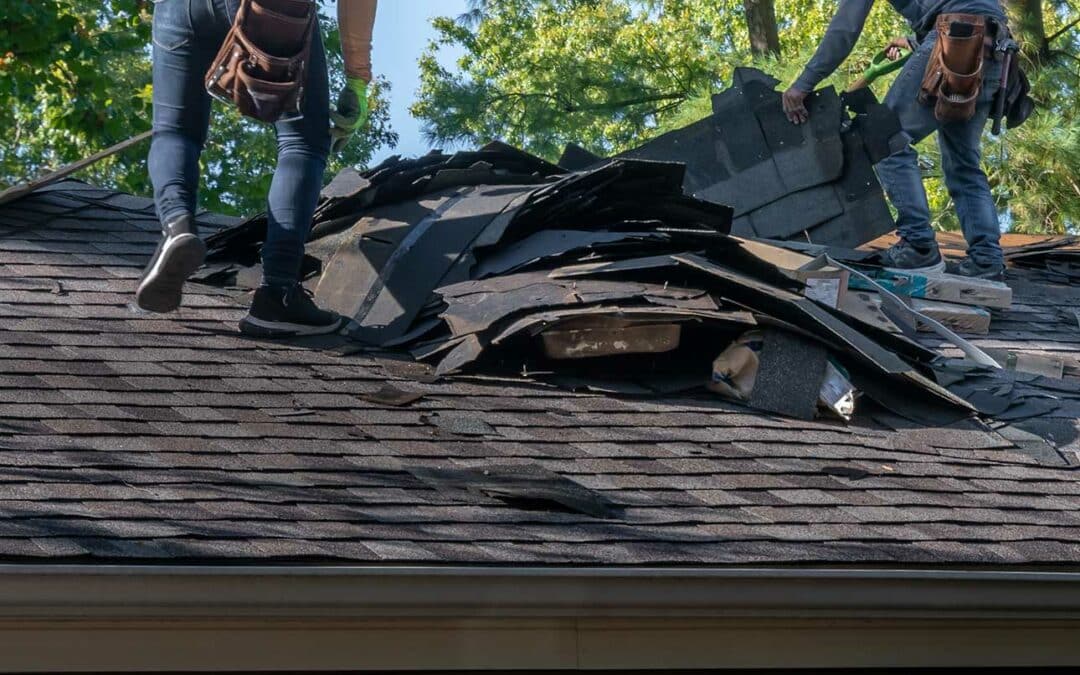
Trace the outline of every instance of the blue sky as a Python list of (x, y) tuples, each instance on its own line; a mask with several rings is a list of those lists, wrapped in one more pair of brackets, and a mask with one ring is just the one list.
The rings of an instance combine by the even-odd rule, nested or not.
[[(467, 9), (467, 0), (383, 0), (379, 3), (373, 40), (373, 64), (375, 74), (386, 77), (392, 83), (391, 115), (392, 125), (401, 138), (396, 149), (384, 149), (374, 159), (375, 163), (392, 154), (413, 155), (424, 154), (430, 149), (422, 138), (419, 122), (411, 117), (407, 109), (414, 100), (419, 84), (417, 60), (434, 34), (430, 19), (437, 16), (458, 16)], [(450, 64), (455, 59), (454, 53), (446, 51), (444, 63)]]

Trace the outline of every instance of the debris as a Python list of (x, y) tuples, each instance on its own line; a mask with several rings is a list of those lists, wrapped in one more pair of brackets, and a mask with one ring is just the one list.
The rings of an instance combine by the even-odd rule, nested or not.
[(1080, 236), (1067, 236), (1047, 241), (1043, 240), (1035, 243), (1007, 248), (1004, 251), (1006, 262), (1014, 266), (1044, 271), (1051, 280), (1067, 284), (1080, 285)]
[(855, 403), (857, 392), (842, 369), (833, 359), (829, 359), (826, 365), (825, 377), (820, 390), (819, 405), (829, 410), (846, 421), (850, 421), (855, 413)]
[(826, 377), (828, 351), (818, 343), (783, 330), (769, 329), (764, 332), (758, 371), (748, 404), (757, 409), (803, 419), (812, 419), (816, 416), (818, 403)]
[(849, 282), (849, 287), (856, 290), (876, 291), (874, 284), (900, 296), (967, 305), (1003, 309), (1009, 309), (1012, 302), (1012, 290), (1004, 283), (945, 274), (932, 275), (876, 270), (866, 272), (866, 276), (875, 283), (872, 284), (862, 277), (852, 277)]
[[(935, 319), (945, 326), (959, 333), (986, 335), (990, 330), (991, 314), (984, 309), (964, 305), (913, 298), (908, 302), (911, 309), (927, 317)], [(893, 332), (901, 332), (900, 328), (889, 319), (882, 310), (882, 297), (876, 292), (849, 292), (842, 301), (841, 309), (864, 321)], [(923, 321), (916, 326), (917, 330), (933, 332), (932, 327)]]
[[(985, 283), (891, 277), (865, 267), (873, 253), (817, 245), (730, 236), (736, 209), (684, 195), (682, 184), (703, 178), (694, 166), (621, 158), (588, 163), (583, 170), (568, 171), (508, 147), (494, 144), (482, 150), (408, 160), (392, 159), (368, 172), (346, 172), (327, 190), (317, 212), (311, 249), (325, 256), (317, 288), (319, 301), (350, 316), (349, 337), (366, 345), (399, 350), (422, 362), (427, 378), (478, 370), (527, 376), (570, 388), (642, 396), (682, 392), (704, 385), (712, 368), (714, 390), (727, 380), (727, 396), (758, 408), (807, 419), (822, 411), (850, 419), (857, 394), (908, 420), (944, 425), (987, 409), (1020, 415), (1040, 405), (1031, 395), (1003, 392), (985, 369), (999, 367), (996, 361), (944, 325), (982, 331), (990, 315), (973, 304), (1008, 305), (1007, 289)], [(753, 107), (777, 95), (763, 77), (748, 71), (739, 73), (739, 86), (754, 95), (744, 103), (756, 115), (750, 133), (763, 140), (769, 151), (759, 162), (736, 132), (746, 122), (715, 117), (694, 132), (722, 135), (725, 146), (742, 148), (724, 159), (743, 173), (774, 174), (804, 192), (837, 187), (821, 175), (847, 181), (845, 159), (856, 136), (820, 121), (821, 140), (772, 123), (773, 113)], [(936, 368), (940, 355), (914, 341), (917, 328), (927, 328), (955, 345), (984, 370), (973, 373)], [(213, 253), (222, 265), (258, 249), (259, 218), (216, 236)], [(440, 431), (455, 435), (489, 435), (492, 428), (433, 415), (426, 420)], [(762, 331), (756, 360), (722, 362), (748, 345), (739, 339), (750, 330)], [(408, 405), (410, 396), (387, 390), (364, 398), (384, 405)], [(840, 103), (824, 93), (818, 103), (824, 111), (841, 111)], [(756, 218), (784, 200), (747, 206)], [(961, 299), (965, 305), (939, 305), (941, 298)], [(739, 374), (750, 364), (753, 376)]]
[(681, 337), (681, 326), (676, 323), (656, 323), (616, 317), (585, 317), (571, 319), (541, 332), (545, 354), (550, 358), (567, 360), (626, 354), (641, 354), (669, 352), (677, 348)]
[(1038, 375), (1056, 379), (1062, 379), (1065, 371), (1065, 360), (1054, 356), (1007, 350), (988, 350), (989, 354), (993, 357), (1007, 370)]
[(712, 377), (707, 386), (711, 390), (733, 400), (745, 402), (758, 409), (804, 419), (814, 419), (819, 407), (830, 411), (848, 421), (854, 413), (855, 389), (820, 345), (794, 333), (777, 329), (763, 331), (748, 331), (730, 346), (714, 361)]
[(536, 465), (527, 465), (493, 466), (483, 469), (451, 469), (420, 467), (407, 469), (412, 475), (445, 495), (463, 502), (500, 501), (513, 508), (532, 511), (549, 511), (583, 515), (601, 519), (619, 519), (624, 509), (602, 495), (567, 478)]
[(387, 405), (397, 407), (407, 406), (423, 398), (424, 394), (416, 392), (405, 391), (391, 384), (387, 383), (375, 392), (366, 394), (360, 394), (359, 397), (366, 401), (382, 405)]
[(749, 331), (741, 336), (721, 353), (714, 362), (711, 380), (707, 386), (711, 390), (735, 401), (748, 401), (753, 390), (760, 364), (759, 356), (764, 335), (759, 331)]
[(853, 280), (858, 279), (870, 285), (881, 297), (883, 310), (890, 319), (902, 327), (913, 327), (924, 325), (962, 351), (968, 359), (978, 364), (995, 368), (1002, 367), (984, 352), (960, 337), (936, 320), (921, 313), (907, 306), (889, 290), (874, 281), (868, 275), (833, 260), (834, 265), (851, 272)]
[(815, 277), (806, 279), (806, 289), (803, 295), (828, 307), (836, 308), (841, 307), (846, 290), (842, 278)]
[(854, 481), (863, 479), (874, 475), (868, 471), (854, 467), (846, 466), (826, 466), (821, 469), (821, 473), (831, 476), (847, 478)]
[(304, 417), (318, 414), (317, 411), (309, 409), (297, 409), (295, 410), (275, 410), (267, 411), (267, 414), (273, 417), (280, 418), (285, 418)]
[(422, 416), (423, 421), (449, 434), (461, 436), (498, 436), (498, 432), (488, 423), (477, 417), (469, 417), (457, 415), (443, 415), (436, 413), (427, 416)]

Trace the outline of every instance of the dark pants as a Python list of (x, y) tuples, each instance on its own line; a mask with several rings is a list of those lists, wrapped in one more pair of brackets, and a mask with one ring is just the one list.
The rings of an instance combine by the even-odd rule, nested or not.
[[(986, 61), (983, 88), (974, 117), (966, 122), (941, 123), (935, 117), (933, 108), (919, 103), (917, 99), (926, 67), (937, 38), (937, 32), (931, 32), (904, 67), (884, 100), (884, 104), (897, 113), (904, 131), (917, 143), (936, 131), (941, 154), (944, 182), (955, 205), (970, 257), (980, 264), (1002, 264), (1003, 256), (1000, 246), (1000, 224), (988, 180), (981, 166), (981, 144), (993, 97), (999, 87), (1001, 63), (991, 60)], [(898, 214), (898, 234), (913, 245), (930, 245), (936, 240), (931, 224), (931, 213), (916, 150), (911, 145), (881, 161), (875, 168)]]
[[(223, 41), (239, 5), (239, 0), (153, 0), (153, 139), (148, 162), (158, 215), (164, 223), (195, 211), (199, 176), (199, 159), (207, 138), (212, 99), (204, 88), (204, 76)], [(277, 123), (278, 160), (268, 198), (269, 226), (263, 252), (264, 282), (276, 286), (290, 286), (298, 280), (304, 248), (324, 174), (330, 145), (328, 75), (322, 41), (314, 40), (308, 82), (305, 89), (302, 120)], [(235, 153), (244, 153), (243, 147), (236, 147)]]

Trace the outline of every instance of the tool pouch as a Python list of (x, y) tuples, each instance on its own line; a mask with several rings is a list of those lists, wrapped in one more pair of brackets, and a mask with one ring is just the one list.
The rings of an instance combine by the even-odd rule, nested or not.
[(974, 115), (983, 80), (987, 36), (985, 17), (979, 15), (957, 14), (942, 14), (937, 19), (937, 30), (938, 36), (925, 71), (919, 97), (921, 103), (934, 106), (935, 116), (940, 122), (969, 121)]
[(268, 123), (300, 119), (305, 84), (307, 79), (312, 41), (317, 30), (316, 3), (312, 0), (242, 0), (235, 20), (208, 72), (205, 81), (207, 91), (216, 98), (236, 106), (243, 115)]

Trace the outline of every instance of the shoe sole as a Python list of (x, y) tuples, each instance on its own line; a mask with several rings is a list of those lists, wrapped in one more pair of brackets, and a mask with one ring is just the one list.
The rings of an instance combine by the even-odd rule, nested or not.
[(340, 331), (344, 324), (344, 319), (340, 318), (332, 324), (325, 326), (309, 326), (284, 322), (274, 322), (262, 320), (249, 315), (239, 322), (239, 329), (242, 334), (252, 337), (267, 338), (305, 337), (331, 334)]
[(956, 276), (966, 278), (999, 283), (1004, 283), (1005, 279), (1005, 274), (1001, 272), (985, 274), (964, 274), (958, 271), (956, 272), (951, 272)]
[(897, 274), (942, 274), (946, 272), (946, 264), (944, 260), (934, 265), (916, 268), (906, 268), (884, 267), (885, 270)]
[(189, 277), (202, 266), (206, 255), (206, 247), (204, 242), (193, 234), (184, 234), (167, 241), (160, 256), (136, 289), (136, 305), (144, 310), (157, 313), (169, 313), (179, 308), (182, 302), (183, 286)]

